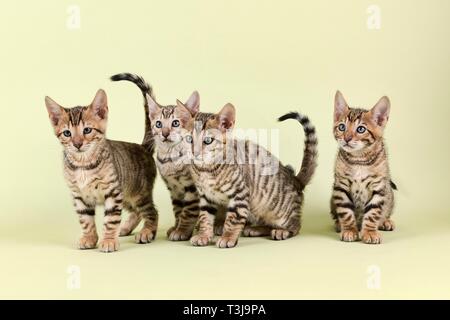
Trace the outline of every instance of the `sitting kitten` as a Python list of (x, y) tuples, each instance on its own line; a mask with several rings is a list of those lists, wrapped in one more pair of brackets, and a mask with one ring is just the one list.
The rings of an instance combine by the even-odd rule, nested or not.
[(250, 141), (235, 140), (227, 136), (235, 122), (235, 108), (230, 104), (226, 104), (218, 114), (209, 114), (195, 124), (192, 135), (194, 162), (190, 167), (200, 198), (199, 230), (197, 234), (190, 239), (193, 246), (207, 246), (213, 237), (213, 226), (219, 207), (226, 207), (226, 214), (223, 233), (215, 245), (221, 248), (235, 247), (242, 230), (245, 236), (261, 236), (270, 235), (273, 240), (283, 240), (298, 234), (301, 227), (301, 209), (303, 202), (303, 190), (310, 180), (315, 170), (317, 157), (317, 140), (314, 128), (307, 117), (294, 113), (285, 114), (278, 120), (296, 119), (303, 125), (306, 136), (304, 156), (300, 172), (296, 175), (291, 167), (283, 165), (265, 149)]
[(335, 97), (334, 120), (334, 135), (340, 147), (336, 161), (335, 172), (335, 177), (331, 202), (331, 213), (334, 220), (337, 232), (341, 232), (341, 241), (353, 242), (359, 239), (359, 231), (361, 232), (360, 237), (364, 243), (373, 244), (381, 244), (381, 236), (377, 229), (390, 231), (394, 230), (394, 223), (390, 218), (394, 204), (393, 189), (397, 189), (390, 178), (388, 162), (383, 140), (383, 132), (389, 117), (390, 103), (388, 97), (382, 97), (370, 111), (362, 109), (349, 108), (342, 94), (338, 90)]
[(156, 235), (158, 215), (153, 203), (152, 191), (156, 175), (155, 163), (152, 156), (153, 142), (149, 139), (150, 121), (146, 119), (146, 137), (141, 145), (131, 143), (108, 140), (105, 135), (107, 125), (108, 109), (106, 92), (99, 89), (93, 101), (88, 107), (63, 108), (49, 97), (45, 97), (45, 102), (54, 131), (64, 148), (64, 174), (72, 194), (75, 208), (78, 215), (83, 234), (79, 242), (79, 249), (90, 249), (96, 247), (98, 239), (94, 218), (96, 205), (104, 204), (105, 210), (103, 238), (99, 246), (100, 250), (104, 252), (112, 252), (118, 250), (119, 246), (118, 236), (122, 209), (127, 209), (130, 213), (130, 217), (120, 231), (120, 235), (128, 235), (138, 224), (140, 220), (144, 218), (144, 225), (141, 231), (135, 236), (136, 243), (148, 243), (154, 239)]
[(142, 77), (128, 73), (122, 73), (111, 77), (111, 81), (119, 81), (123, 80), (130, 81), (137, 85), (141, 90), (144, 97), (144, 102), (148, 106), (149, 120), (152, 124), (151, 133), (154, 139), (157, 150), (157, 157), (156, 164), (161, 175), (166, 185), (170, 192), (175, 218), (175, 225), (168, 230), (167, 234), (170, 240), (175, 241), (188, 240), (191, 236), (197, 222), (199, 209), (198, 204), (199, 200), (197, 191), (189, 170), (190, 159), (182, 142), (184, 135), (182, 134), (187, 126), (191, 125), (191, 121), (194, 116), (198, 115), (200, 100), (198, 92), (194, 91), (185, 104), (169, 105), (165, 106), (159, 105), (151, 94), (151, 88)]

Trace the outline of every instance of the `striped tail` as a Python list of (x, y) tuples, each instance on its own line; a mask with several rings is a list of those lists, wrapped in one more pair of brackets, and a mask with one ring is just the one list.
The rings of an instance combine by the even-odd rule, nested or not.
[(317, 146), (318, 144), (315, 127), (311, 123), (308, 117), (300, 114), (296, 112), (291, 112), (278, 118), (278, 121), (284, 121), (288, 119), (294, 119), (300, 122), (304, 129), (305, 137), (305, 142), (304, 153), (300, 171), (297, 175), (297, 179), (300, 181), (303, 186), (306, 186), (310, 181), (314, 173), (317, 166), (318, 151)]
[(148, 101), (146, 95), (150, 95), (150, 97), (154, 98), (153, 93), (152, 87), (140, 76), (134, 74), (128, 73), (122, 73), (114, 75), (109, 78), (113, 81), (121, 81), (123, 80), (132, 82), (139, 87), (142, 93), (144, 99), (145, 121), (145, 135), (142, 144), (147, 150), (153, 153), (153, 139), (151, 131), (151, 123), (149, 115), (149, 108)]

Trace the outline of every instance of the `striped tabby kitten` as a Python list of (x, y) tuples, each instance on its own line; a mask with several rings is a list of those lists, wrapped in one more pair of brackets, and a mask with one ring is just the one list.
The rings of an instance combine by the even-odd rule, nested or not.
[(152, 94), (151, 88), (142, 77), (128, 73), (122, 73), (111, 77), (111, 81), (119, 81), (124, 80), (133, 82), (141, 89), (152, 126), (151, 130), (157, 149), (157, 159), (156, 164), (161, 175), (166, 185), (170, 192), (175, 218), (175, 225), (168, 230), (167, 234), (170, 240), (175, 241), (188, 240), (191, 236), (197, 222), (199, 209), (198, 204), (199, 200), (197, 191), (193, 180), (189, 170), (189, 166), (191, 159), (183, 142), (184, 133), (192, 123), (193, 116), (198, 114), (200, 100), (198, 92), (194, 91), (188, 100), (184, 105), (178, 101), (177, 105), (171, 105), (163, 106), (158, 104)]
[(94, 218), (96, 205), (105, 205), (103, 238), (99, 246), (100, 250), (104, 252), (112, 252), (118, 250), (119, 246), (118, 240), (122, 209), (127, 209), (130, 213), (130, 217), (120, 230), (120, 235), (129, 235), (142, 219), (144, 220), (143, 228), (135, 237), (136, 243), (148, 243), (154, 239), (156, 235), (158, 215), (153, 203), (152, 191), (156, 175), (155, 163), (152, 156), (152, 141), (149, 137), (150, 121), (146, 119), (146, 137), (141, 145), (131, 143), (108, 140), (105, 135), (107, 125), (108, 109), (106, 92), (99, 89), (92, 103), (85, 107), (64, 108), (48, 97), (44, 99), (54, 131), (64, 148), (64, 174), (72, 194), (75, 208), (78, 215), (83, 234), (79, 241), (79, 249), (90, 249), (96, 247), (98, 239)]
[(263, 148), (252, 142), (232, 139), (229, 135), (235, 123), (235, 108), (230, 104), (226, 104), (219, 113), (208, 115), (196, 123), (193, 132), (193, 148), (194, 160), (191, 169), (200, 197), (199, 229), (197, 234), (190, 239), (193, 246), (207, 246), (213, 237), (213, 226), (219, 207), (226, 207), (226, 214), (222, 235), (215, 244), (220, 248), (230, 248), (235, 246), (242, 231), (245, 236), (261, 236), (270, 235), (273, 240), (283, 240), (298, 234), (301, 227), (301, 209), (303, 202), (303, 190), (310, 180), (315, 170), (317, 157), (317, 140), (314, 128), (308, 118), (297, 113), (290, 113), (280, 117), (279, 121), (290, 119), (296, 119), (303, 125), (306, 137), (304, 156), (300, 172), (296, 175), (291, 167), (282, 165), (280, 161)]
[(383, 132), (389, 117), (390, 103), (388, 97), (382, 97), (370, 111), (362, 109), (349, 108), (342, 94), (338, 90), (335, 97), (334, 120), (334, 135), (339, 145), (339, 150), (336, 161), (335, 172), (335, 177), (331, 202), (331, 213), (334, 220), (337, 232), (341, 233), (341, 241), (353, 242), (360, 238), (364, 243), (373, 244), (381, 244), (381, 236), (378, 230), (394, 231), (394, 223), (390, 218), (394, 204), (393, 189), (397, 189), (390, 177), (388, 162), (383, 140)]

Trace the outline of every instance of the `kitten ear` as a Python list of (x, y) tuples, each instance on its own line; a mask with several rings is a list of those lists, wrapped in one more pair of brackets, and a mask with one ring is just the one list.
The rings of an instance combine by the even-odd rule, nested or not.
[(349, 109), (347, 102), (346, 102), (344, 97), (340, 91), (338, 90), (335, 95), (334, 112), (334, 121), (337, 122), (347, 111), (348, 113), (348, 107)]
[(388, 97), (387, 96), (383, 96), (375, 105), (370, 111), (372, 118), (376, 124), (382, 127), (384, 127), (386, 124), (389, 118), (390, 108), (390, 101)]
[(148, 106), (148, 110), (150, 119), (154, 118), (157, 113), (158, 112), (160, 107), (159, 106), (150, 94), (146, 93), (145, 96), (146, 101)]
[(190, 112), (193, 115), (191, 116), (195, 116), (198, 113), (200, 105), (200, 100), (199, 93), (196, 91), (194, 91), (184, 105)]
[(103, 89), (99, 89), (96, 94), (90, 106), (91, 109), (99, 118), (104, 119), (107, 117), (108, 111), (107, 97), (105, 92)]
[(62, 117), (64, 110), (60, 105), (50, 98), (51, 97), (46, 96), (45, 98), (45, 102), (49, 117), (53, 126), (56, 126), (59, 122)]
[(227, 103), (221, 110), (218, 114), (219, 120), (219, 127), (221, 131), (225, 131), (234, 127), (235, 121), (235, 110), (234, 106), (230, 103)]

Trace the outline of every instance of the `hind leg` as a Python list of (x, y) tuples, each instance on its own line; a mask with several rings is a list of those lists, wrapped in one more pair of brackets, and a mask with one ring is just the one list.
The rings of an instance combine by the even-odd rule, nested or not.
[(243, 236), (248, 237), (256, 237), (267, 236), (271, 234), (271, 228), (266, 226), (246, 226), (243, 231)]
[(297, 212), (292, 212), (291, 217), (290, 217), (288, 222), (283, 223), (277, 227), (273, 228), (270, 232), (271, 239), (277, 241), (281, 240), (285, 240), (292, 237), (297, 235), (299, 232), (301, 228), (300, 218), (300, 214)]
[(134, 212), (130, 212), (129, 216), (127, 220), (121, 227), (120, 232), (120, 236), (127, 236), (131, 234), (133, 230), (137, 227), (141, 220), (141, 216), (138, 214)]
[(158, 217), (158, 212), (151, 201), (143, 206), (138, 208), (141, 216), (144, 222), (142, 229), (135, 235), (135, 242), (139, 244), (143, 244), (148, 243), (155, 239), (157, 231)]
[(393, 220), (389, 218), (387, 218), (379, 225), (378, 229), (384, 231), (393, 231), (395, 229), (395, 225)]

